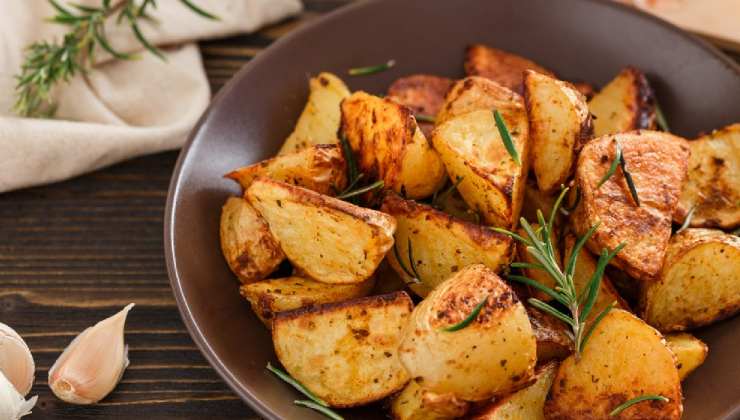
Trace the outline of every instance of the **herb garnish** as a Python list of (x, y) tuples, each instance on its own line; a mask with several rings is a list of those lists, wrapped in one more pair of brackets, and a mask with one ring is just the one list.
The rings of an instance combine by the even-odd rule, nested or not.
[(408, 239), (407, 245), (408, 249), (408, 257), (411, 269), (407, 268), (402, 259), (398, 250), (397, 244), (394, 240), (393, 252), (394, 250), (394, 255), (398, 263), (401, 268), (411, 279), (410, 283), (418, 284), (422, 282), (417, 270), (416, 264), (414, 260), (412, 244), (410, 237)]
[(596, 188), (599, 189), (610, 177), (614, 175), (622, 159), (622, 151), (620, 146), (618, 142), (615, 142), (615, 146), (616, 150), (615, 152), (615, 156), (607, 172), (601, 179), (598, 184)]
[(681, 232), (690, 226), (694, 213), (696, 209), (696, 205), (693, 205), (689, 210), (683, 223), (677, 231), (675, 232), (676, 234)]
[(310, 399), (310, 401), (306, 400), (298, 400), (294, 401), (294, 404), (304, 406), (319, 411), (329, 417), (336, 420), (342, 420), (343, 418), (329, 408), (328, 403), (314, 394), (303, 385), (287, 373), (278, 368), (275, 367), (268, 362), (266, 369), (274, 374)]
[(354, 190), (350, 190), (342, 193), (336, 196), (336, 198), (341, 199), (345, 199), (357, 196), (367, 192), (382, 188), (384, 187), (384, 181), (380, 180), (369, 185)]
[[(152, 19), (147, 10), (157, 7), (156, 0), (144, 0), (140, 2), (133, 0), (101, 0), (101, 7), (95, 7), (73, 4), (68, 8), (53, 0), (48, 0), (57, 13), (48, 21), (70, 27), (70, 31), (58, 42), (39, 41), (32, 44), (26, 50), (24, 61), (16, 78), (16, 100), (14, 109), (17, 114), (24, 117), (52, 117), (56, 109), (53, 101), (52, 90), (60, 82), (67, 82), (79, 72), (85, 74), (94, 63), (94, 55), (96, 47), (100, 47), (117, 59), (134, 59), (136, 55), (119, 52), (112, 48), (105, 32), (105, 21), (116, 15), (116, 22), (120, 24), (125, 22), (141, 45), (146, 49), (157, 56), (164, 59), (162, 53), (145, 38), (139, 27), (139, 19)], [(179, 0), (182, 4), (201, 16), (211, 19), (219, 19), (195, 5), (189, 0)]]
[(638, 207), (640, 206), (640, 202), (634, 182), (630, 172), (628, 171), (625, 158), (619, 142), (615, 140), (615, 156), (607, 172), (599, 182), (596, 188), (600, 188), (616, 171), (618, 165), (619, 165), (629, 189), (632, 197)]
[(622, 404), (618, 406), (612, 411), (609, 414), (610, 417), (616, 416), (626, 409), (638, 403), (645, 401), (652, 400), (656, 400), (664, 402), (669, 402), (669, 399), (661, 395), (644, 395), (629, 400)]
[(415, 119), (418, 121), (431, 123), (435, 123), (437, 121), (436, 120), (435, 116), (425, 114), (417, 113), (419, 114), (415, 114)]
[(458, 323), (447, 327), (441, 328), (442, 331), (449, 332), (454, 332), (462, 329), (466, 327), (474, 321), (478, 316), (482, 309), (485, 305), (490, 295), (487, 295), (481, 302), (476, 305), (468, 316), (464, 319)]
[(457, 188), (463, 180), (465, 178), (457, 175), (455, 182), (449, 187), (444, 191), (440, 195), (436, 190), (432, 197), (431, 206), (438, 209), (442, 208), (453, 191), (457, 189)]
[(670, 132), (669, 126), (662, 110), (657, 101), (656, 100), (655, 105), (656, 123), (661, 130), (665, 132)]
[(621, 169), (626, 182), (629, 188), (631, 195), (635, 202), (638, 207), (640, 206), (640, 202), (636, 188), (632, 177), (626, 166), (626, 161), (623, 154), (622, 155), (620, 162)]
[(347, 172), (348, 186), (342, 191), (337, 194), (335, 198), (346, 200), (354, 204), (358, 204), (357, 196), (367, 192), (379, 189), (384, 187), (384, 181), (380, 180), (363, 187), (354, 189), (365, 175), (359, 171), (355, 156), (349, 143), (344, 136), (340, 136), (340, 142), (342, 150), (347, 166)]
[(614, 304), (607, 306), (587, 327), (586, 322), (596, 302), (605, 268), (609, 262), (626, 244), (621, 244), (612, 251), (605, 249), (600, 254), (595, 271), (585, 288), (580, 293), (576, 290), (574, 275), (577, 257), (584, 245), (597, 229), (598, 224), (591, 227), (586, 234), (578, 239), (563, 271), (559, 266), (551, 240), (555, 217), (561, 204), (569, 190), (568, 186), (562, 190), (555, 203), (547, 223), (540, 209), (537, 214), (540, 227), (535, 230), (523, 217), (519, 221), (529, 237), (525, 238), (513, 232), (499, 228), (490, 228), (494, 231), (508, 235), (525, 245), (527, 250), (539, 263), (534, 264), (528, 263), (513, 263), (510, 267), (538, 269), (546, 272), (555, 280), (556, 286), (551, 288), (525, 276), (509, 275), (510, 280), (517, 281), (538, 289), (569, 309), (570, 314), (564, 313), (552, 306), (536, 298), (527, 299), (531, 305), (555, 317), (570, 326), (572, 332), (570, 336), (574, 343), (576, 361), (580, 359), (582, 350), (595, 328), (607, 313), (613, 308)]
[(504, 120), (502, 116), (498, 110), (494, 110), (493, 114), (496, 125), (505, 147), (511, 157), (517, 165), (521, 166), (520, 160), (509, 131)]
[(385, 71), (395, 66), (396, 62), (392, 58), (385, 63), (378, 65), (364, 67), (352, 68), (348, 70), (348, 74), (352, 76), (368, 75), (377, 73)]

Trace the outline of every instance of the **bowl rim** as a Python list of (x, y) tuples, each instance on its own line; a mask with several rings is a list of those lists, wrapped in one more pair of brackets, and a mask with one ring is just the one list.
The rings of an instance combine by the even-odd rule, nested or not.
[[(248, 389), (243, 387), (227, 366), (220, 360), (211, 347), (193, 316), (182, 289), (180, 274), (177, 269), (177, 258), (175, 251), (174, 226), (176, 222), (176, 200), (180, 192), (183, 165), (191, 147), (203, 127), (236, 83), (268, 57), (279, 52), (282, 46), (290, 43), (304, 34), (319, 28), (328, 22), (343, 18), (346, 14), (350, 14), (367, 7), (372, 7), (376, 4), (399, 0), (365, 0), (345, 5), (324, 15), (313, 21), (305, 23), (272, 43), (262, 52), (239, 69), (214, 97), (190, 132), (180, 151), (170, 181), (164, 216), (164, 250), (168, 276), (180, 315), (189, 334), (202, 354), (218, 374), (237, 395), (262, 417), (273, 420), (279, 420), (271, 408), (263, 402)], [(740, 64), (733, 60), (710, 42), (671, 23), (646, 12), (611, 0), (579, 0), (617, 9), (622, 13), (631, 14), (666, 28), (706, 51), (732, 70), (740, 77)]]

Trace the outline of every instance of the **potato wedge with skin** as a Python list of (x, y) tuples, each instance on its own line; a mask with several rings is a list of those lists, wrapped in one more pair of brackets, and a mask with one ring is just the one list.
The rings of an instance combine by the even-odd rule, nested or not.
[(242, 283), (249, 283), (263, 279), (277, 268), (285, 258), (277, 240), (272, 235), (267, 224), (253, 207), (242, 197), (229, 197), (222, 208), (220, 223), (220, 242), (223, 255), (229, 267)]
[(451, 394), (446, 394), (442, 395), (431, 392), (422, 388), (415, 380), (411, 380), (401, 392), (392, 399), (390, 405), (391, 417), (395, 420), (445, 420), (458, 418), (466, 414), (470, 406), (468, 402), (459, 399)]
[(257, 178), (246, 192), (247, 198), (267, 222), (273, 235), (290, 261), (313, 279), (326, 283), (360, 283), (371, 276), (393, 244), (393, 234), (396, 228), (396, 222), (392, 217), (377, 211), (356, 206), (346, 202), (299, 187), (265, 178)]
[[(652, 131), (636, 131), (601, 137), (589, 142), (581, 151), (574, 180), (581, 194), (581, 201), (571, 215), (571, 223), (578, 236), (585, 234), (594, 224), (601, 223), (587, 244), (590, 250), (598, 255), (604, 248), (613, 249), (623, 242), (627, 245), (611, 262), (638, 280), (650, 282), (660, 271), (667, 244), (671, 234), (671, 221), (686, 175), (689, 150), (685, 140), (667, 133)], [(640, 202), (640, 207), (634, 202), (622, 171), (618, 169), (602, 186), (598, 186), (615, 158), (616, 142), (620, 144), (627, 168), (633, 179)]]
[(539, 364), (554, 360), (562, 360), (573, 352), (573, 344), (567, 333), (568, 329), (566, 324), (550, 315), (528, 305), (525, 305), (529, 318), (531, 326), (537, 342), (537, 360)]
[(295, 126), (294, 130), (287, 139), (279, 151), (278, 155), (293, 153), (315, 144), (333, 144), (338, 143), (337, 132), (341, 119), (340, 105), (341, 101), (350, 95), (350, 91), (342, 80), (335, 75), (330, 73), (323, 72), (309, 80), (309, 95), (307, 103)]
[[(482, 264), (498, 272), (510, 262), (513, 249), (511, 238), (483, 226), (457, 219), (430, 206), (409, 200), (405, 200), (394, 194), (389, 194), (384, 200), (381, 211), (393, 216), (398, 224), (395, 234), (395, 251), (389, 252), (387, 258), (390, 264), (416, 294), (424, 296), (456, 272), (472, 264)], [(409, 259), (409, 240), (411, 244), (414, 263), (420, 277), (420, 283), (414, 283), (412, 278), (399, 264), (398, 255), (404, 268), (413, 272)]]
[(409, 198), (416, 199), (431, 195), (443, 185), (446, 179), (443, 165), (439, 156), (420, 130), (412, 113), (409, 109), (388, 98), (380, 98), (360, 91), (353, 94), (342, 102), (341, 107), (342, 112), (341, 133), (345, 136), (356, 155), (359, 169), (367, 179), (379, 179), (384, 181), (384, 186), (399, 193), (404, 192)]
[[(619, 309), (614, 309), (598, 324), (583, 351), (580, 361), (576, 362), (574, 354), (561, 363), (545, 404), (545, 419), (680, 419), (682, 411), (681, 385), (673, 354), (668, 348), (660, 333), (630, 313)], [(647, 401), (633, 405), (616, 416), (610, 417), (609, 413), (624, 402), (643, 395), (662, 395), (670, 401)]]
[(340, 146), (336, 144), (310, 145), (301, 150), (293, 153), (287, 153), (255, 164), (240, 168), (225, 175), (225, 177), (233, 180), (240, 184), (244, 190), (248, 189), (252, 182), (258, 177), (263, 176), (275, 180), (307, 188), (322, 194), (333, 195), (345, 188), (347, 183), (346, 172), (346, 163)]
[(408, 322), (414, 304), (405, 292), (397, 292), (392, 294), (368, 297), (342, 302), (304, 308), (277, 314), (273, 322), (272, 336), (276, 354), (284, 367), (292, 376), (317, 396), (333, 407), (349, 407), (363, 405), (383, 398), (402, 389), (410, 379), (399, 360), (397, 351), (402, 330)]
[(486, 223), (496, 226), (509, 228), (517, 223), (522, 204), (528, 170), (529, 156), (528, 120), (520, 98), (516, 95), (519, 101), (509, 103), (509, 107), (499, 109), (511, 135), (512, 141), (520, 159), (521, 165), (515, 162), (507, 150), (494, 120), (492, 108), (481, 108), (451, 118), (436, 126), (432, 140), (435, 148), (440, 153), (450, 179), (462, 179), (458, 185), (457, 190), (471, 209), (479, 214)]
[(284, 278), (265, 280), (241, 286), (240, 293), (250, 304), (255, 313), (269, 328), (276, 313), (313, 305), (337, 302), (365, 296), (371, 291), (375, 284), (375, 280), (373, 277), (361, 283), (351, 284), (328, 284), (305, 278), (292, 276)]
[(557, 371), (558, 365), (555, 361), (539, 367), (538, 368), (535, 375), (535, 382), (531, 385), (493, 402), (471, 418), (470, 420), (544, 420), (544, 406), (547, 395)]
[(457, 116), (484, 109), (491, 111), (495, 109), (512, 114), (524, 112), (524, 103), (522, 97), (511, 90), (491, 80), (480, 77), (468, 77), (458, 81), (451, 87), (446, 96), (443, 104), (437, 115), (436, 124), (438, 125)]
[(439, 208), (444, 212), (456, 218), (475, 224), (481, 224), (481, 218), (478, 213), (470, 209), (456, 189), (448, 195), (446, 199), (442, 200), (439, 204)]
[(712, 227), (730, 229), (740, 226), (740, 122), (711, 133), (689, 142), (691, 153), (688, 165), (689, 169), (688, 178), (681, 195), (674, 217), (674, 222), (683, 223), (689, 211), (695, 207), (690, 227)]
[[(479, 401), (510, 392), (528, 383), (533, 375), (536, 362), (536, 341), (525, 309), (510, 287), (489, 268), (479, 264), (462, 269), (436, 288), (415, 309), (404, 331), (399, 349), (401, 361), (411, 376), (417, 380), (424, 388), (436, 393), (444, 394), (451, 393), (464, 400)], [(456, 331), (444, 330), (465, 320), (481, 302), (485, 302), (480, 311), (471, 323)]]
[(589, 101), (588, 106), (594, 118), (594, 135), (598, 137), (610, 134), (614, 134), (639, 129), (656, 129), (655, 98), (654, 93), (643, 73), (634, 67), (627, 67), (622, 71)]
[(574, 169), (578, 151), (593, 134), (591, 118), (585, 97), (576, 90), (568, 83), (527, 69), (524, 81), (524, 95), (529, 121), (529, 132), (532, 151), (532, 165), (540, 192), (552, 193), (568, 180)]
[(523, 90), (523, 72), (526, 70), (533, 70), (539, 73), (555, 77), (553, 73), (541, 66), (526, 58), (509, 52), (479, 44), (472, 44), (466, 49), (464, 67), (467, 76), (479, 76), (487, 78), (496, 82), (520, 94)]
[[(529, 268), (523, 268), (522, 270), (525, 276), (536, 281), (541, 284), (551, 289), (555, 289), (555, 280), (544, 270)], [(521, 262), (533, 264), (541, 264), (538, 260), (529, 253), (523, 244), (517, 244), (516, 248), (517, 254), (517, 260)], [(549, 301), (553, 298), (532, 286), (526, 286), (532, 296), (544, 301)], [(556, 230), (555, 235), (550, 238), (556, 260), (562, 268), (562, 264), (558, 244), (558, 235)], [(529, 236), (523, 227), (519, 226), (516, 233), (525, 238), (529, 239)], [(540, 224), (534, 223), (530, 225), (535, 232), (540, 228)]]
[(667, 334), (665, 337), (668, 347), (673, 353), (677, 360), (677, 367), (679, 376), (682, 381), (705, 361), (709, 350), (706, 344), (691, 334), (685, 333), (676, 333), (672, 334)]
[[(426, 116), (435, 117), (443, 105), (447, 92), (454, 82), (452, 79), (432, 75), (422, 74), (416, 74), (404, 77), (398, 79), (392, 83), (387, 92), (387, 97), (411, 109), (415, 115), (421, 114)], [(435, 123), (417, 121), (425, 136), (430, 136)]]
[(641, 296), (642, 317), (650, 324), (662, 331), (681, 331), (706, 325), (729, 317), (740, 311), (740, 241), (740, 237), (717, 230), (694, 228), (689, 228), (671, 238), (663, 264), (663, 268), (657, 281), (644, 285)]

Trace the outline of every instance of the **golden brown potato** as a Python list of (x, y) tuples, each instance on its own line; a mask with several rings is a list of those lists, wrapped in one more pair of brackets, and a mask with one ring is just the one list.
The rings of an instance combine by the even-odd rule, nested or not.
[(414, 304), (405, 292), (368, 297), (336, 303), (307, 307), (277, 314), (273, 322), (272, 334), (275, 351), (281, 363), (290, 374), (313, 393), (334, 407), (348, 407), (362, 405), (381, 399), (403, 388), (410, 378), (399, 361), (397, 350), (402, 330), (408, 322)]
[[(465, 109), (467, 113), (457, 114), (455, 110), (448, 119), (436, 126), (433, 137), (434, 147), (439, 151), (449, 176), (454, 180), (461, 179), (457, 189), (470, 208), (479, 214), (486, 223), (501, 227), (512, 227), (517, 223), (521, 207), (529, 160), (528, 121), (521, 97), (509, 91), (502, 97), (486, 97), (488, 93), (507, 91), (501, 87), (495, 87), (495, 82), (469, 78), (457, 83), (448, 96), (445, 110)], [(517, 164), (507, 150), (494, 120), (492, 102), (506, 103), (499, 109), (510, 133), (521, 164)], [(473, 92), (477, 90), (482, 92), (481, 100), (467, 96), (466, 92)], [(494, 86), (494, 89), (479, 89), (474, 86)]]
[(347, 183), (345, 160), (340, 146), (336, 144), (322, 144), (309, 146), (297, 152), (284, 154), (228, 173), (224, 176), (237, 182), (246, 190), (256, 178), (262, 176), (283, 182), (307, 188), (322, 194), (333, 195), (345, 188)]
[(429, 196), (443, 185), (446, 179), (443, 165), (439, 156), (421, 132), (411, 111), (407, 108), (388, 98), (380, 98), (360, 91), (355, 93), (341, 103), (342, 117), (341, 130), (358, 157), (358, 168), (370, 179), (382, 179), (385, 187), (400, 193), (404, 192), (410, 198), (417, 199)]
[(536, 72), (529, 70), (525, 72), (524, 91), (525, 102), (529, 118), (529, 130), (532, 152), (532, 165), (540, 191), (550, 194), (560, 188), (570, 176), (575, 166), (578, 151), (593, 134), (591, 118), (585, 97), (576, 90), (570, 84)]
[[(525, 309), (509, 286), (490, 269), (479, 264), (462, 269), (436, 288), (415, 309), (404, 331), (399, 349), (401, 361), (411, 376), (417, 380), (426, 389), (439, 394), (451, 393), (464, 400), (479, 401), (507, 393), (523, 386), (532, 378), (536, 361), (536, 341)], [(476, 316), (469, 324), (455, 331), (447, 331), (449, 327), (457, 326), (471, 315)], [(473, 311), (481, 302), (485, 302), (477, 315)]]
[(531, 385), (493, 402), (476, 414), (469, 420), (545, 420), (543, 408), (550, 388), (557, 371), (558, 365), (555, 361), (537, 368), (535, 378), (535, 382)]
[[(572, 355), (560, 365), (544, 408), (545, 418), (552, 419), (680, 419), (682, 411), (681, 385), (674, 357), (660, 333), (630, 313), (619, 309), (614, 309), (603, 318), (588, 341), (579, 361)], [(610, 417), (609, 413), (618, 406), (631, 399), (644, 395), (662, 395), (670, 401), (647, 401), (633, 405), (621, 412), (618, 416)]]
[(565, 323), (533, 307), (527, 305), (526, 308), (529, 318), (537, 343), (537, 361), (540, 364), (553, 360), (562, 360), (574, 351), (572, 341), (568, 335), (568, 329)]
[(588, 83), (582, 82), (573, 82), (573, 85), (576, 90), (586, 97), (587, 100), (589, 100), (594, 96), (596, 92), (594, 86)]
[[(627, 245), (611, 262), (635, 278), (644, 281), (650, 281), (660, 270), (671, 230), (671, 219), (686, 175), (689, 150), (685, 140), (667, 133), (651, 131), (635, 131), (628, 133), (606, 136), (592, 140), (582, 149), (577, 166), (575, 180), (581, 194), (580, 203), (571, 215), (571, 222), (578, 235), (583, 235), (593, 225), (600, 221), (600, 225), (588, 243), (588, 247), (597, 255), (605, 248), (613, 249), (623, 242)], [(640, 202), (639, 207), (633, 199), (622, 171), (618, 169), (600, 188), (598, 184), (607, 172), (615, 157), (617, 141), (621, 146), (627, 169), (633, 178)]]
[(665, 336), (668, 347), (676, 357), (679, 376), (682, 381), (692, 372), (702, 364), (703, 364), (708, 354), (708, 346), (702, 341), (690, 334), (686, 333), (673, 333)]
[(589, 101), (588, 106), (593, 116), (594, 135), (598, 137), (610, 134), (614, 134), (639, 129), (655, 129), (656, 125), (655, 102), (654, 94), (644, 74), (634, 67), (627, 67), (622, 71)]
[(272, 235), (267, 224), (247, 201), (240, 197), (229, 197), (222, 208), (220, 224), (220, 242), (223, 255), (229, 267), (242, 283), (254, 282), (264, 278), (275, 270), (285, 258), (277, 240)]
[(307, 103), (295, 126), (294, 130), (286, 140), (280, 150), (279, 155), (296, 152), (313, 144), (333, 144), (338, 143), (337, 132), (340, 122), (340, 104), (342, 100), (350, 95), (350, 91), (341, 79), (330, 73), (324, 72), (309, 80), (309, 95)]
[(470, 209), (456, 189), (448, 195), (446, 199), (442, 200), (439, 204), (439, 208), (444, 212), (458, 219), (464, 220), (471, 223), (477, 224), (481, 224), (481, 218), (478, 213)]
[(688, 212), (695, 206), (694, 213), (690, 223), (691, 227), (713, 227), (731, 229), (740, 225), (740, 122), (711, 133), (689, 143), (691, 154), (688, 165), (689, 171), (687, 181), (683, 189), (674, 218), (678, 223), (683, 223)]
[(457, 398), (451, 394), (446, 394), (442, 395), (431, 392), (422, 388), (415, 380), (411, 380), (402, 391), (391, 400), (391, 415), (394, 420), (445, 420), (457, 418), (465, 415), (469, 408), (470, 404)]
[[(545, 218), (549, 218), (555, 203), (557, 196), (546, 194), (540, 191), (539, 190), (535, 182), (528, 180), (525, 186), (523, 202), (521, 212), (521, 217), (524, 217), (529, 223), (535, 223), (538, 221), (537, 214), (537, 210), (541, 210)], [(556, 222), (561, 219), (560, 215), (556, 216)]]
[(466, 75), (471, 76), (479, 76), (487, 78), (496, 82), (520, 94), (523, 90), (523, 72), (526, 70), (533, 70), (539, 73), (555, 77), (553, 73), (528, 59), (509, 52), (479, 44), (474, 44), (469, 46), (466, 50), (464, 66)]
[(732, 316), (740, 310), (740, 237), (717, 230), (691, 228), (683, 231), (671, 238), (660, 275), (656, 281), (645, 284), (642, 292), (641, 305), (643, 317), (647, 322), (662, 331), (679, 331), (699, 327)]
[(305, 278), (293, 276), (284, 278), (265, 280), (245, 285), (240, 288), (241, 295), (249, 301), (254, 312), (269, 328), (276, 313), (313, 305), (336, 302), (362, 297), (367, 295), (375, 284), (375, 279), (371, 278), (361, 283), (351, 284), (328, 284)]
[(392, 217), (380, 212), (364, 208), (299, 187), (265, 178), (259, 178), (251, 184), (246, 194), (247, 198), (267, 222), (271, 231), (290, 261), (313, 279), (326, 283), (360, 283), (370, 277), (393, 244), (393, 234), (396, 228), (396, 222)]
[[(424, 296), (460, 269), (473, 264), (482, 264), (496, 271), (500, 270), (510, 262), (512, 251), (512, 241), (510, 237), (497, 233), (486, 227), (457, 219), (430, 206), (409, 200), (405, 200), (394, 194), (388, 194), (380, 210), (396, 218), (397, 228), (395, 234), (395, 251), (388, 254), (389, 263), (415, 293)], [(414, 283), (413, 268), (409, 260), (409, 240), (411, 244), (415, 267), (419, 275), (419, 282)], [(401, 258), (400, 264), (397, 256)]]
[[(526, 276), (552, 289), (555, 287), (555, 280), (544, 270), (528, 268), (521, 269)], [(539, 264), (539, 261), (529, 253), (523, 244), (517, 244), (516, 248), (518, 261), (533, 264)], [(553, 300), (550, 296), (532, 287), (527, 286), (530, 294), (538, 299), (546, 301)], [(558, 237), (556, 231), (554, 236), (550, 238), (553, 247), (555, 258), (562, 267), (560, 254), (558, 246)], [(519, 227), (517, 233), (521, 236), (528, 239), (529, 237), (523, 227)], [(541, 228), (539, 224), (535, 223), (530, 225), (535, 231)]]
[(474, 111), (485, 110), (491, 111), (497, 109), (503, 113), (516, 114), (525, 112), (523, 100), (521, 96), (503, 86), (482, 77), (468, 77), (456, 82), (450, 89), (440, 110), (437, 115), (436, 121), (437, 125), (453, 118)]
[[(414, 75), (403, 77), (398, 79), (392, 83), (387, 92), (387, 97), (411, 109), (415, 115), (421, 114), (426, 116), (435, 117), (443, 105), (445, 98), (447, 92), (454, 82), (452, 79), (432, 75), (422, 74), (414, 74)], [(434, 126), (433, 123), (421, 121), (417, 121), (425, 136), (429, 137)]]

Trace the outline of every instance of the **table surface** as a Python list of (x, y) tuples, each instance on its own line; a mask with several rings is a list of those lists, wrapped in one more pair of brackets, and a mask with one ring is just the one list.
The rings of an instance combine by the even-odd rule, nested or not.
[[(180, 318), (169, 284), (163, 253), (163, 216), (169, 181), (178, 152), (168, 152), (136, 159), (62, 183), (0, 195), (0, 321), (13, 326), (28, 342), (37, 363), (37, 380), (31, 394), (40, 397), (31, 419), (141, 418), (227, 418), (254, 419), (258, 418), (228, 387), (208, 364), (189, 336)], [(131, 363), (118, 387), (107, 399), (93, 406), (72, 406), (55, 399), (47, 385), (48, 369), (71, 340), (92, 322), (110, 316), (130, 301), (138, 303), (128, 319), (126, 334)], [(304, 0), (306, 10), (298, 17), (268, 28), (258, 33), (202, 43), (205, 65), (214, 94), (244, 64), (279, 37), (298, 26), (351, 0)]]

